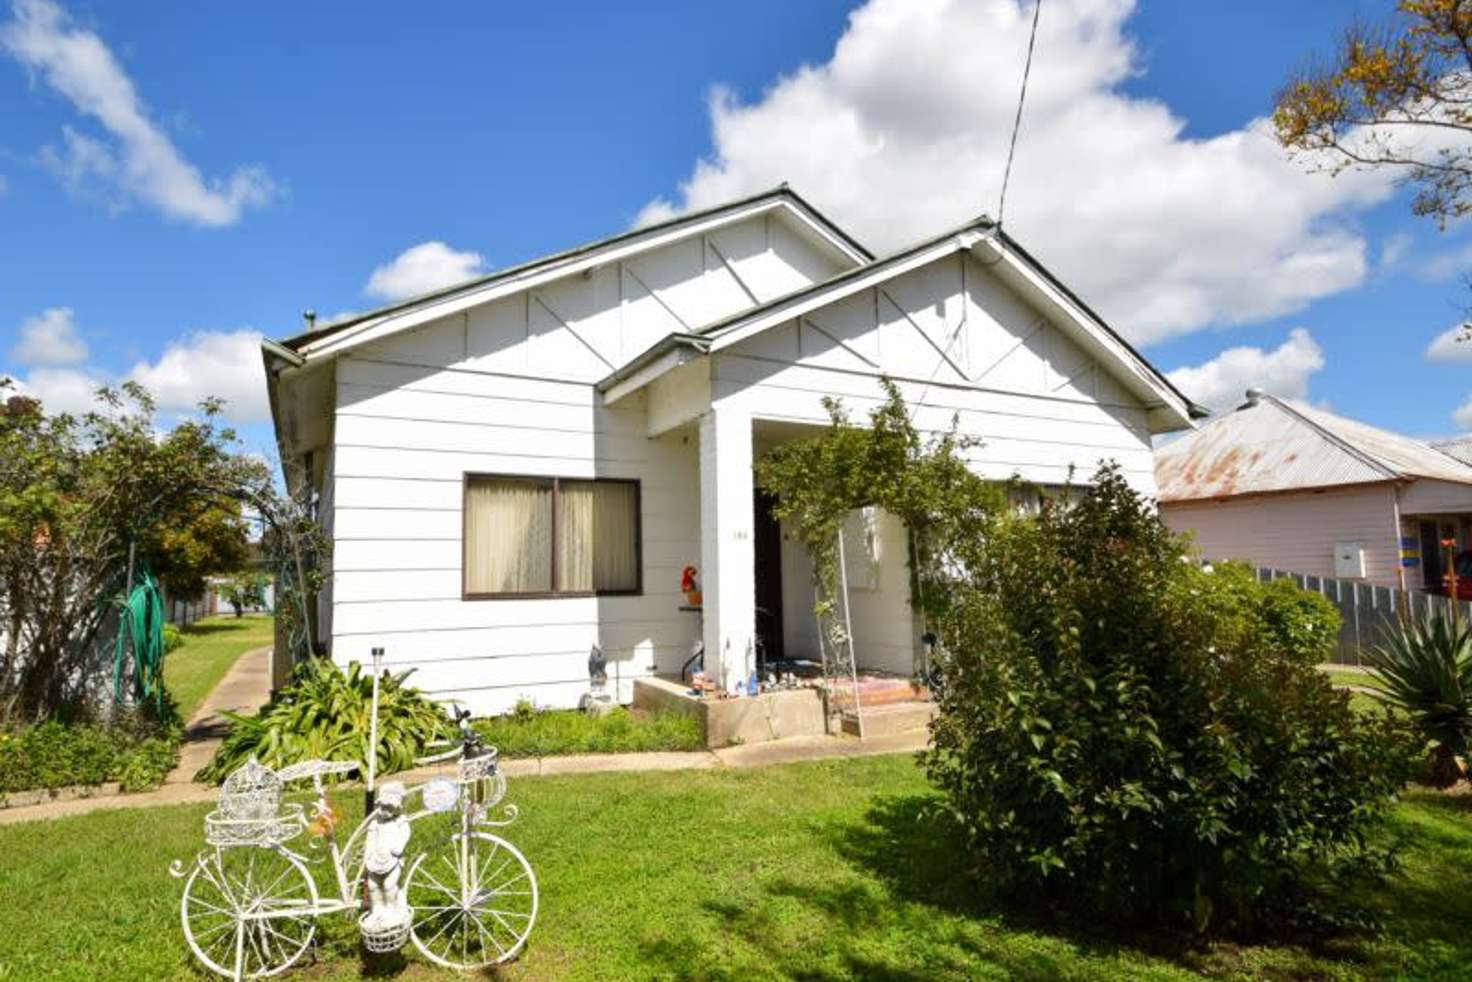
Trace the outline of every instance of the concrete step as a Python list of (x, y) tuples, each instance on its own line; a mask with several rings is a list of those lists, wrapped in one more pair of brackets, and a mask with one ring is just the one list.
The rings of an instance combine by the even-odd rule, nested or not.
[[(864, 737), (884, 736), (924, 729), (935, 714), (936, 708), (933, 703), (917, 701), (891, 703), (870, 708), (866, 707), (863, 711)], [(843, 732), (858, 736), (858, 720), (849, 714), (845, 714), (842, 723)]]

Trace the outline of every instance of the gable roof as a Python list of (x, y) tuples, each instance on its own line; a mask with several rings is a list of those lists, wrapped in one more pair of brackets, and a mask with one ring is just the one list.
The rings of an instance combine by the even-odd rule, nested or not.
[(527, 280), (565, 276), (611, 260), (612, 255), (646, 251), (701, 226), (722, 225), (776, 208), (786, 208), (855, 265), (871, 262), (874, 254), (785, 184), (751, 196), (588, 243), (327, 324), (267, 345), (267, 350), (280, 355), (284, 351), (307, 356), (330, 349), (338, 352), (350, 338), (353, 345), (380, 338), (455, 311), (444, 308), (464, 299), (458, 308), (485, 302), (501, 287), (521, 289)]
[(1472, 484), (1472, 468), (1423, 442), (1305, 405), (1250, 391), (1247, 403), (1156, 451), (1156, 479), (1161, 503), (1425, 478)]
[(607, 394), (617, 386), (624, 390), (644, 385), (694, 354), (714, 353), (806, 313), (892, 279), (957, 251), (984, 248), (992, 254), (987, 263), (1014, 287), (1055, 316), (1060, 327), (1100, 361), (1153, 411), (1163, 411), (1178, 428), (1208, 415), (1208, 411), (1193, 403), (1077, 296), (984, 214), (975, 220), (891, 254), (755, 306), (690, 334), (671, 334), (600, 381), (599, 388)]

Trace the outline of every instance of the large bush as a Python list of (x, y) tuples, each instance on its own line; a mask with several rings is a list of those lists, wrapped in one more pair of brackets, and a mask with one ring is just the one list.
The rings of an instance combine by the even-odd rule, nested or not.
[(987, 535), (951, 543), (950, 601), (940, 618), (942, 691), (927, 766), (992, 881), (1117, 917), (1180, 921), (1199, 930), (1249, 923), (1272, 912), (1312, 912), (1315, 883), (1372, 867), (1371, 834), (1410, 771), (1407, 742), (1389, 719), (1362, 719), (1315, 667), (1332, 647), (1338, 615), (1323, 599), (1281, 583), (1261, 585), (1242, 567), (1201, 568), (1112, 467), (1074, 507), (1045, 509), (1035, 517), (1000, 515)]
[[(314, 658), (296, 667), (290, 682), (258, 714), (251, 716), (224, 713), (234, 724), (213, 759), (198, 775), (198, 779), (217, 783), (253, 756), (272, 769), (309, 759), (367, 762), (369, 752), (373, 677), (354, 661), (345, 671), (327, 658)], [(384, 674), (380, 681), (377, 762), (378, 775), (413, 767), (413, 758), (425, 754), (428, 743), (449, 734), (449, 719), (443, 710), (416, 690), (403, 684), (408, 673)]]

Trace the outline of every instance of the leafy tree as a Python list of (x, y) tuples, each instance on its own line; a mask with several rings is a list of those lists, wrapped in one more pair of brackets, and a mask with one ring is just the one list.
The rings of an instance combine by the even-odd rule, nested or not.
[(265, 574), (255, 571), (242, 571), (231, 576), (225, 584), (223, 592), (226, 600), (233, 608), (237, 617), (241, 617), (246, 608), (263, 606), (265, 602), (265, 591), (269, 581)]
[[(81, 415), (47, 414), (37, 400), (15, 397), (6, 400), (0, 418), (0, 622), (5, 647), (0, 657), (0, 720), (79, 717), (97, 712), (112, 680), (109, 625), (130, 570), (144, 567), (196, 591), (204, 575), (240, 566), (245, 550), (242, 508), (247, 506), (271, 520), (276, 542), (294, 546), (312, 537), (311, 522), (276, 494), (267, 466), (261, 460), (234, 452), (234, 432), (220, 425), (221, 402), (207, 399), (197, 416), (160, 435), (150, 395), (137, 384), (124, 383), (119, 389), (100, 389), (95, 410)], [(0, 378), (0, 398), (11, 386)]]
[(1413, 206), (1416, 214), (1434, 216), (1443, 224), (1472, 210), (1472, 72), (1472, 3), (1467, 0), (1399, 0), (1396, 20), (1381, 26), (1356, 25), (1347, 30), (1331, 57), (1296, 74), (1280, 92), (1272, 119), (1278, 139), (1286, 147), (1336, 172), (1353, 167), (1396, 169), (1418, 190)]

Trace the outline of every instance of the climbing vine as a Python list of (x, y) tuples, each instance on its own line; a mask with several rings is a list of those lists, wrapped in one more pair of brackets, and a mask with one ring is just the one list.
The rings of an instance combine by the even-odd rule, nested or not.
[(868, 426), (855, 422), (838, 399), (824, 398), (831, 425), (821, 434), (781, 444), (761, 457), (756, 464), (757, 483), (776, 498), (774, 511), (811, 554), (818, 621), (829, 624), (829, 641), (837, 646), (847, 641), (835, 615), (838, 580), (838, 537), (849, 513), (874, 505), (896, 516), (910, 531), (910, 601), (929, 619), (943, 612), (949, 591), (942, 588), (953, 543), (980, 538), (1007, 500), (1003, 486), (979, 478), (967, 466), (964, 453), (979, 441), (960, 435), (955, 417), (946, 431), (926, 437), (915, 427), (896, 383), (886, 377), (879, 379), (887, 398), (869, 413)]

